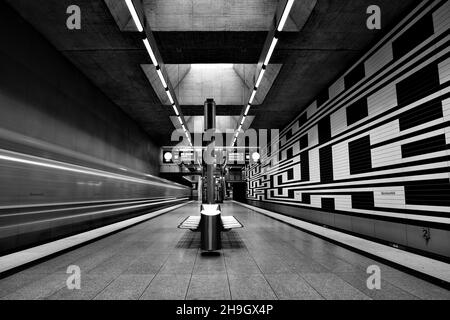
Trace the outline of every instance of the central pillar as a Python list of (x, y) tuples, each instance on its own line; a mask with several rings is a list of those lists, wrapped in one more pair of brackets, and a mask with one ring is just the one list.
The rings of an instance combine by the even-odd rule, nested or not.
[[(212, 162), (208, 163), (204, 161), (203, 164), (205, 168), (204, 172), (205, 176), (206, 190), (206, 198), (204, 202), (205, 204), (201, 206), (201, 218), (200, 222), (201, 238), (201, 249), (207, 251), (219, 250), (221, 247), (221, 231), (222, 227), (220, 207), (219, 205), (215, 204), (215, 181), (214, 174), (215, 168)], [(215, 130), (216, 126), (216, 105), (213, 99), (206, 99), (204, 106), (204, 130)], [(207, 150), (213, 150), (214, 155), (215, 157), (215, 137), (211, 136), (211, 141), (206, 144)]]

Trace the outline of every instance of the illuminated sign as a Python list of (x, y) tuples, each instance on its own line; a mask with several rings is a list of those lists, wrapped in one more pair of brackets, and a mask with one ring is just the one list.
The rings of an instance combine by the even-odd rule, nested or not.
[(228, 155), (228, 162), (239, 162), (243, 163), (244, 161), (244, 153), (240, 152), (229, 152)]

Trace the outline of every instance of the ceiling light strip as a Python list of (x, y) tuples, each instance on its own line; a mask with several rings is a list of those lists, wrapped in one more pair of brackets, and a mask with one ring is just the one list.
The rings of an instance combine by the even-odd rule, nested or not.
[[(232, 146), (235, 144), (237, 136), (238, 136), (247, 115), (249, 111), (251, 105), (255, 97), (257, 89), (258, 89), (263, 78), (267, 65), (268, 65), (275, 48), (278, 41), (276, 32), (271, 43), (267, 54), (264, 60), (263, 65), (259, 74), (247, 106), (242, 117), (239, 128), (237, 132), (233, 141)], [(283, 29), (295, 0), (288, 0), (284, 9), (282, 16), (276, 29), (279, 33)]]
[(179, 117), (179, 113), (176, 105), (174, 103), (172, 106), (177, 117), (178, 115)]
[(284, 10), (278, 26), (277, 29), (277, 31), (281, 32), (289, 15), (291, 9), (294, 2), (294, 0), (288, 0)]
[[(143, 39), (144, 45), (148, 53), (153, 64), (156, 68), (157, 73), (160, 80), (165, 90), (169, 100), (179, 121), (182, 126), (184, 126), (183, 121), (180, 115), (180, 111), (179, 111), (171, 93), (168, 84), (165, 79), (161, 69), (156, 58), (155, 52), (153, 50), (147, 37)], [(125, 0), (125, 2), (131, 15), (134, 22), (139, 32), (143, 32), (144, 30), (143, 25), (140, 20), (135, 7), (132, 0)], [(191, 146), (193, 146), (189, 138), (188, 139)]]
[(143, 41), (145, 46), (153, 64), (156, 67), (158, 64), (154, 53), (147, 38), (143, 39)]
[(129, 10), (133, 20), (139, 32), (141, 32), (143, 31), (143, 27), (140, 20), (133, 3), (132, 0), (125, 0), (127, 6)]
[(165, 80), (160, 68), (158, 66), (157, 71), (157, 73), (160, 79), (161, 83), (162, 83), (164, 88), (167, 89), (168, 87), (168, 86)]
[(278, 38), (274, 37), (272, 40), (270, 47), (263, 64), (267, 66), (273, 53), (273, 52), (278, 41)]

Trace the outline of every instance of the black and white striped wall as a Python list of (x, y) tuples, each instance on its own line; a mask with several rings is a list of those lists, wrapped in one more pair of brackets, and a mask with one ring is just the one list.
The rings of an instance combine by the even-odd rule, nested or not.
[(444, 259), (450, 259), (450, 64), (449, 45), (450, 1), (423, 1), (351, 68), (324, 91), (285, 128), (281, 131), (278, 150), (272, 144), (266, 157), (262, 151), (261, 162), (245, 168), (248, 190), (247, 201), (251, 204), (309, 221), (335, 228)]

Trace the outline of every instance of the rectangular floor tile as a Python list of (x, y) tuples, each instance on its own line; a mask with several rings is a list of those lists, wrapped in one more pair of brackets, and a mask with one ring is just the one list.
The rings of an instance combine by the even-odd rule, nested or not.
[(142, 294), (149, 284), (154, 277), (154, 275), (121, 275), (113, 281), (102, 291), (93, 299), (100, 300), (135, 300), (139, 299)]
[(66, 286), (65, 286), (52, 295), (46, 298), (52, 300), (90, 300), (97, 296), (100, 292), (104, 290), (114, 279), (114, 277), (107, 275), (85, 275), (81, 277), (80, 289), (70, 289)]
[(330, 273), (307, 273), (303, 274), (300, 274), (308, 283), (311, 286), (323, 297), (328, 300), (366, 300), (370, 298), (357, 289), (352, 286), (334, 274)]
[(182, 275), (178, 274), (163, 274), (159, 273), (161, 274), (157, 274), (140, 298), (140, 299), (145, 300), (184, 300), (186, 295), (187, 290), (190, 282), (191, 274), (186, 274)]
[(265, 277), (279, 299), (288, 300), (320, 300), (324, 298), (312, 287), (302, 278), (297, 274), (266, 274)]
[(188, 290), (186, 299), (189, 300), (227, 300), (231, 298), (229, 285), (227, 275), (217, 274), (219, 275), (192, 275)]
[(66, 281), (69, 275), (58, 273), (49, 275), (45, 275), (38, 280), (30, 283), (7, 295), (1, 298), (7, 300), (33, 300), (44, 299), (50, 296), (55, 293), (59, 290), (64, 286), (66, 286)]
[(249, 300), (260, 300), (277, 299), (277, 297), (273, 291), (269, 284), (266, 280), (262, 275), (242, 275), (230, 274), (229, 278), (231, 293), (232, 300), (248, 299)]

